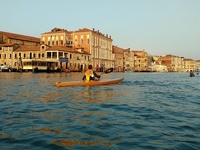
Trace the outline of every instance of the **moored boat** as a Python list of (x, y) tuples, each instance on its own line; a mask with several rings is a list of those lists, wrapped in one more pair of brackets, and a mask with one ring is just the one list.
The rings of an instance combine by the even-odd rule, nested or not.
[(79, 81), (63, 82), (56, 82), (56, 86), (59, 87), (74, 86), (99, 86), (113, 84), (117, 84), (121, 82), (123, 82), (124, 78), (119, 78), (117, 79), (111, 79), (95, 81)]

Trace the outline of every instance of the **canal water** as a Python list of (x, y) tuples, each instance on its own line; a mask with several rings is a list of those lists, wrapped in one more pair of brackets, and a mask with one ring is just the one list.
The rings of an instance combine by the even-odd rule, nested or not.
[(86, 87), (55, 87), (55, 81), (62, 81), (81, 80), (83, 73), (54, 73), (50, 74), (46, 73), (2, 73), (0, 75), (0, 150), (61, 150), (76, 149), (80, 150), (97, 149), (101, 150), (158, 149), (170, 149), (185, 150), (200, 149), (200, 75), (191, 78), (188, 73), (113, 73), (101, 75), (104, 79), (124, 77), (124, 82), (116, 85), (110, 85), (90, 88)]

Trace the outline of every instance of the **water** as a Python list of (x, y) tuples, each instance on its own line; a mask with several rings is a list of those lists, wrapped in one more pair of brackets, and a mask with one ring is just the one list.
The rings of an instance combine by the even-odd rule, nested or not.
[(88, 88), (86, 87), (56, 87), (54, 82), (59, 81), (81, 80), (82, 73), (55, 73), (51, 74), (45, 73), (0, 73), (0, 150), (49, 150), (88, 149), (118, 150), (125, 149), (178, 149), (183, 150), (200, 149), (200, 75), (192, 78), (187, 73), (112, 73), (103, 75), (102, 78), (112, 78), (125, 77), (125, 82), (115, 85)]

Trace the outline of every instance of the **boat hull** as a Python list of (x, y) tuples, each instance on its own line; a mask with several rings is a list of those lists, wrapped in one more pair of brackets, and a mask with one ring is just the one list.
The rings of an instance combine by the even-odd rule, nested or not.
[(91, 81), (80, 81), (64, 82), (56, 82), (56, 86), (59, 87), (75, 86), (99, 86), (113, 84), (117, 84), (121, 82), (123, 82), (124, 78), (121, 78), (117, 79), (111, 79), (107, 80)]

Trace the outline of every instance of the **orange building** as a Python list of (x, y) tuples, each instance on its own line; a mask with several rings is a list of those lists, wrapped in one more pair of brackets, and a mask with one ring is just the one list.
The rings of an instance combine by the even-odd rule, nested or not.
[(73, 32), (70, 32), (64, 29), (55, 28), (50, 31), (51, 32), (46, 32), (41, 34), (41, 43), (45, 45), (43, 46), (47, 45), (46, 54), (47, 52), (47, 58), (55, 59), (59, 61), (59, 60), (64, 59), (68, 59), (68, 62), (62, 62), (61, 67), (62, 65), (62, 69), (67, 69), (67, 68), (73, 71), (81, 71), (86, 69), (89, 64), (90, 57), (89, 52), (85, 50), (86, 48), (77, 46), (72, 42), (74, 41), (73, 36)]
[(108, 34), (105, 35), (100, 32), (98, 31), (100, 30), (95, 31), (95, 29), (90, 30), (86, 28), (82, 28), (84, 29), (80, 29), (71, 33), (71, 36), (73, 40), (73, 44), (72, 44), (75, 49), (79, 51), (85, 52), (91, 55), (90, 57), (90, 61), (89, 63), (93, 65), (94, 68), (99, 71), (100, 70), (112, 67), (114, 67), (114, 56), (112, 52), (112, 40), (110, 35), (108, 38)]
[(126, 49), (121, 48), (117, 46), (113, 46), (113, 52), (115, 56), (115, 61), (114, 65), (115, 71), (122, 72), (123, 72), (125, 68), (124, 63), (124, 52), (126, 52), (128, 50), (130, 51), (130, 49)]
[(71, 39), (70, 32), (64, 29), (56, 28), (53, 29), (49, 32), (42, 33), (40, 38), (41, 42), (41, 44), (45, 44), (49, 46), (71, 46), (72, 39), (71, 41)]

